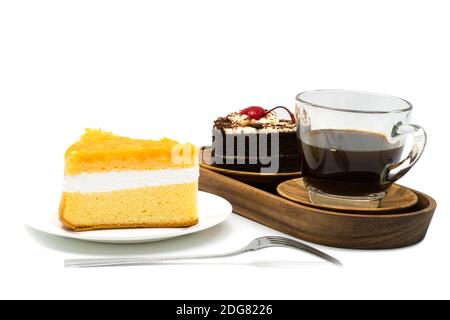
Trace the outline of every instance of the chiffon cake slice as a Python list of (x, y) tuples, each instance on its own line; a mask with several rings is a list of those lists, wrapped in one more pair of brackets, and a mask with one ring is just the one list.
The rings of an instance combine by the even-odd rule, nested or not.
[(59, 212), (60, 220), (65, 227), (77, 231), (100, 229), (149, 227), (188, 227), (198, 223), (197, 198), (199, 169), (198, 164), (198, 149), (190, 144), (180, 144), (176, 141), (165, 138), (158, 141), (126, 138), (104, 131), (87, 129), (82, 138), (67, 149), (65, 156), (65, 170), (63, 192)]

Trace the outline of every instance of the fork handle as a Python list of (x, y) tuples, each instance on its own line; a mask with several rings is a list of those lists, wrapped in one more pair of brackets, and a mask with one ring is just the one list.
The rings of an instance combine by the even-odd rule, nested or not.
[(223, 254), (207, 255), (194, 255), (190, 256), (170, 257), (138, 257), (108, 258), (93, 258), (71, 259), (66, 259), (64, 263), (64, 268), (83, 268), (102, 267), (125, 266), (147, 265), (158, 264), (166, 262), (170, 262), (187, 260), (208, 259), (228, 257), (238, 255), (247, 251), (240, 250)]

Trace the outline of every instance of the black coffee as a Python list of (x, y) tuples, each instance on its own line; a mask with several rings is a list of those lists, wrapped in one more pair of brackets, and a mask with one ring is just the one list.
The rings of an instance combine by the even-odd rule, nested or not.
[(302, 157), (302, 169), (305, 183), (327, 193), (339, 195), (356, 196), (363, 196), (384, 191), (389, 187), (382, 177), (383, 170), (387, 164), (398, 162), (402, 157), (403, 145), (390, 143), (384, 135), (370, 132), (351, 130), (340, 130), (328, 129), (326, 130), (313, 130), (301, 139)]

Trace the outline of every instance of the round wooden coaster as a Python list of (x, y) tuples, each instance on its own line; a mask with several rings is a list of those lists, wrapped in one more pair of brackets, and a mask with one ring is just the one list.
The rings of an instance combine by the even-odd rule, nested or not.
[(329, 204), (321, 204), (311, 203), (308, 192), (304, 186), (302, 177), (286, 181), (278, 185), (277, 190), (278, 194), (286, 199), (309, 206), (322, 209), (338, 211), (367, 213), (382, 214), (401, 212), (413, 206), (417, 203), (418, 199), (417, 195), (409, 189), (399, 185), (395, 184), (392, 185), (388, 193), (382, 201), (380, 207), (376, 208), (367, 208), (345, 207)]

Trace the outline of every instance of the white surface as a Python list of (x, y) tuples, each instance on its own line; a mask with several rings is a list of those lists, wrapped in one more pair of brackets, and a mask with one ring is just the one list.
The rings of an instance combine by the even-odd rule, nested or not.
[(198, 196), (199, 216), (199, 224), (188, 228), (146, 228), (124, 229), (102, 230), (96, 230), (81, 232), (75, 232), (67, 230), (62, 227), (57, 215), (54, 211), (43, 208), (34, 208), (34, 212), (27, 218), (25, 224), (34, 229), (48, 234), (62, 237), (95, 242), (124, 244), (135, 243), (144, 243), (168, 239), (186, 235), (202, 231), (211, 228), (224, 221), (228, 218), (232, 211), (231, 205), (227, 200), (215, 195), (203, 192), (199, 192)]
[(64, 176), (63, 190), (67, 192), (109, 192), (118, 190), (148, 187), (177, 184), (192, 183), (198, 180), (199, 172), (199, 166), (191, 168), (152, 170), (113, 171), (98, 173), (84, 173), (72, 176)]
[[(2, 1), (0, 5), (0, 55), (1, 223), (0, 298), (377, 298), (450, 298), (450, 211), (448, 181), (450, 99), (449, 95), (450, 45), (448, 38), (450, 4), (446, 1), (284, 1), (153, 1)], [(414, 103), (413, 121), (427, 128), (429, 141), (423, 157), (400, 183), (427, 193), (437, 198), (438, 208), (425, 241), (411, 248), (382, 251), (357, 251), (318, 247), (342, 260), (346, 268), (336, 269), (325, 264), (293, 262), (317, 262), (316, 258), (283, 249), (272, 249), (215, 264), (180, 266), (164, 266), (83, 270), (64, 270), (63, 258), (121, 255), (161, 255), (220, 252), (242, 246), (257, 236), (279, 234), (270, 229), (235, 215), (217, 227), (185, 237), (147, 244), (127, 245), (96, 244), (50, 236), (28, 230), (23, 225), (24, 215), (38, 207), (58, 206), (65, 149), (83, 133), (85, 127), (100, 127), (118, 134), (155, 139), (166, 136), (203, 145), (210, 143), (212, 121), (216, 117), (250, 105), (276, 106), (281, 105), (294, 106), (296, 94), (307, 89), (339, 88), (374, 91), (399, 96)]]

